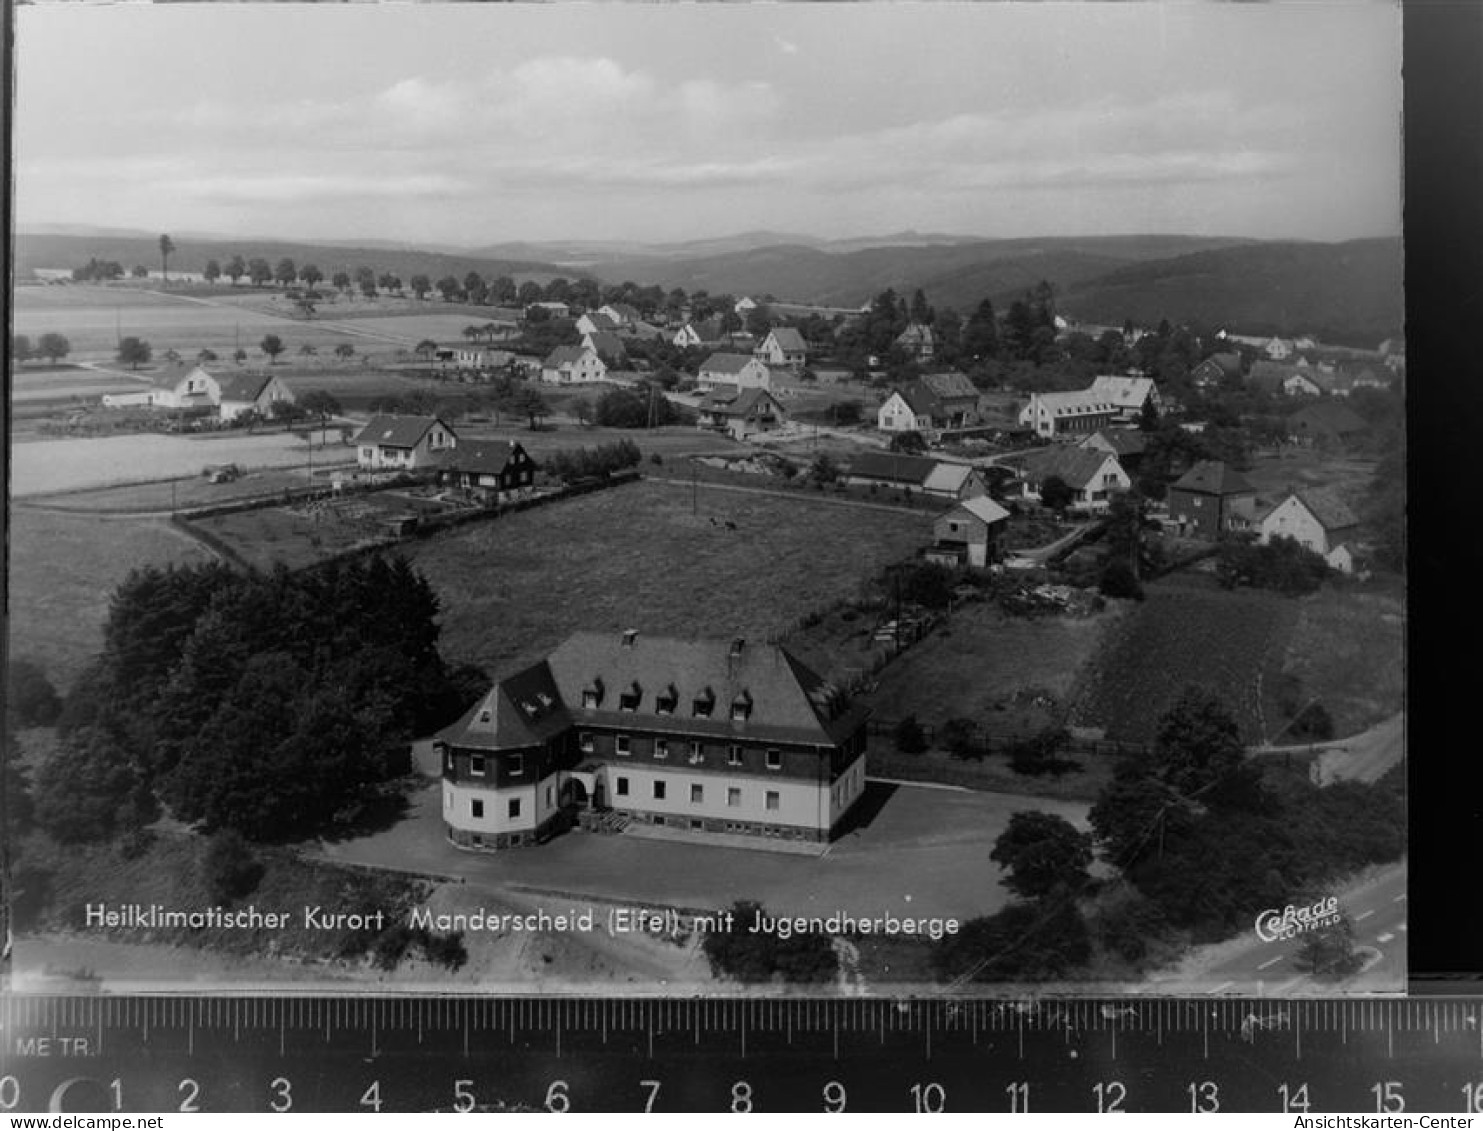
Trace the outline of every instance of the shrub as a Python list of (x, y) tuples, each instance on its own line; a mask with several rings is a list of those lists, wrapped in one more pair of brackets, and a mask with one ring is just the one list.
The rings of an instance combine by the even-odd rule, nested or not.
[(224, 829), (212, 837), (203, 861), (203, 877), (211, 899), (216, 903), (229, 904), (250, 894), (256, 889), (263, 876), (265, 869), (241, 834), (231, 829)]
[(1095, 920), (1097, 938), (1104, 949), (1128, 962), (1138, 962), (1147, 955), (1150, 943), (1169, 930), (1167, 919), (1157, 905), (1139, 895), (1104, 909)]
[(894, 731), (894, 741), (896, 750), (903, 753), (915, 754), (924, 752), (928, 746), (924, 730), (913, 715), (909, 715), (898, 722)]
[(1056, 757), (1070, 739), (1070, 733), (1063, 728), (1052, 726), (1030, 738), (1014, 744), (1010, 751), (1012, 769), (1017, 773), (1033, 776), (1062, 773), (1068, 767), (1066, 763)]
[(1128, 563), (1119, 559), (1109, 562), (1103, 567), (1099, 583), (1099, 593), (1108, 597), (1142, 600), (1144, 596), (1144, 589)]
[(973, 720), (959, 717), (950, 719), (941, 726), (938, 736), (939, 744), (955, 757), (962, 758), (974, 758), (982, 756), (982, 749), (976, 741), (978, 729), (977, 725)]
[(467, 963), (468, 955), (461, 931), (447, 934), (429, 934), (420, 941), (421, 948), (428, 961), (451, 971), (459, 969)]
[(6, 707), (11, 723), (20, 727), (53, 725), (61, 713), (62, 701), (42, 670), (36, 663), (25, 659), (16, 659), (11, 661), (6, 674)]
[(701, 946), (714, 973), (748, 984), (764, 984), (779, 980), (789, 983), (817, 984), (832, 981), (838, 970), (838, 959), (829, 936), (805, 931), (786, 937), (765, 932), (751, 933), (750, 928), (757, 916), (766, 914), (761, 905), (752, 901), (737, 901), (731, 909), (733, 930), (707, 932)]

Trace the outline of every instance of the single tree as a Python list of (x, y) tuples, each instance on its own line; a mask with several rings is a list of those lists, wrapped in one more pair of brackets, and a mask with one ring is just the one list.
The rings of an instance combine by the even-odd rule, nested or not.
[(427, 274), (413, 274), (410, 280), (409, 285), (417, 299), (423, 300), (433, 287)]
[(162, 274), (164, 281), (168, 282), (168, 258), (177, 248), (168, 234), (162, 234), (159, 238), (158, 244), (162, 260)]
[(278, 355), (282, 353), (286, 347), (281, 338), (275, 334), (266, 334), (258, 346), (264, 354), (268, 356), (270, 364), (274, 364)]
[(1075, 499), (1075, 492), (1061, 477), (1054, 475), (1046, 477), (1041, 484), (1039, 493), (1042, 504), (1059, 514), (1062, 515)]
[(132, 277), (141, 279), (148, 277), (149, 271), (147, 267), (143, 265), (135, 265), (131, 271)]
[(234, 351), (233, 358), (239, 365), (247, 360), (248, 354), (246, 350), (241, 348), (239, 348)]
[(299, 355), (307, 357), (317, 355), (317, 347), (310, 343), (303, 343), (299, 350)]
[(231, 279), (233, 287), (237, 285), (241, 277), (249, 273), (242, 255), (233, 255), (229, 260), (224, 273)]
[(30, 360), (33, 355), (33, 346), (28, 336), (23, 334), (12, 335), (11, 357), (14, 362), (22, 362)]
[(430, 360), (436, 353), (439, 347), (437, 342), (431, 339), (423, 339), (414, 347), (414, 352), (425, 360)]
[(228, 905), (251, 894), (257, 887), (265, 872), (265, 868), (255, 855), (249, 843), (235, 830), (225, 829), (212, 836), (202, 862), (203, 878), (212, 903)]
[(247, 269), (250, 281), (257, 286), (266, 285), (273, 277), (273, 268), (265, 258), (255, 257), (248, 262)]
[(62, 700), (38, 663), (22, 658), (10, 660), (5, 673), (6, 692), (5, 709), (8, 723), (13, 727), (50, 726), (56, 722), (62, 708)]
[(38, 341), (36, 348), (36, 353), (54, 364), (70, 352), (70, 344), (67, 338), (59, 333), (49, 332), (42, 335)]
[(926, 441), (920, 432), (912, 430), (893, 435), (889, 444), (889, 450), (896, 452), (911, 453), (920, 453), (925, 451), (927, 447)]
[(445, 302), (451, 303), (460, 293), (460, 284), (454, 276), (449, 275), (439, 279), (436, 285)]
[(351, 358), (356, 352), (353, 344), (349, 343), (340, 343), (335, 346), (334, 353), (336, 357), (343, 360)]
[(334, 272), (331, 281), (334, 287), (343, 294), (348, 294), (351, 287), (351, 276), (346, 270), (341, 269)]
[(298, 404), (306, 413), (319, 416), (322, 430), (322, 443), (326, 441), (328, 422), (341, 413), (342, 407), (339, 401), (328, 391), (321, 389), (307, 391), (299, 400)]
[(274, 280), (286, 288), (295, 282), (298, 276), (298, 270), (293, 258), (283, 257), (279, 262), (274, 273)]
[(196, 356), (197, 362), (202, 364), (218, 360), (218, 355), (212, 350), (208, 348), (202, 348)]
[(1060, 889), (1076, 893), (1088, 880), (1092, 854), (1090, 837), (1058, 815), (1039, 811), (1022, 811), (1012, 814), (1007, 828), (996, 841), (989, 857), (1005, 871), (1004, 885), (1018, 895), (1035, 898)]
[(306, 264), (299, 270), (298, 278), (312, 289), (324, 278), (323, 272), (314, 264)]
[(203, 272), (203, 275), (207, 282), (214, 284), (220, 278), (223, 273), (220, 264), (216, 258), (210, 258), (207, 262)]
[(137, 337), (126, 337), (120, 342), (117, 354), (117, 360), (130, 365), (132, 369), (138, 370), (139, 365), (148, 363), (152, 356), (152, 351), (148, 342)]
[(506, 404), (506, 410), (527, 417), (529, 429), (537, 429), (539, 420), (550, 415), (550, 407), (540, 392), (532, 387), (526, 386), (513, 395)]

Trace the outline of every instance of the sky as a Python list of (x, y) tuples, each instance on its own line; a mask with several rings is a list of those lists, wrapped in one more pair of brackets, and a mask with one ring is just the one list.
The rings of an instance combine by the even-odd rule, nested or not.
[(1401, 45), (1399, 4), (1386, 0), (1295, 0), (1289, 4), (865, 3), (846, 4), (425, 4), (33, 5), (16, 10), (15, 209), (18, 226), (65, 224), (260, 237), (399, 240), (471, 247), (514, 240), (685, 240), (764, 230), (842, 238), (914, 230), (993, 237), (1164, 233), (1334, 240), (1401, 233)]

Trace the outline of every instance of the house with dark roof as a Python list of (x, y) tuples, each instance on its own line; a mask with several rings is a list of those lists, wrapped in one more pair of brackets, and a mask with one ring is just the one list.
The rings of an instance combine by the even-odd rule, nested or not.
[(1036, 435), (1049, 439), (1083, 436), (1107, 427), (1120, 417), (1121, 410), (1104, 396), (1089, 389), (1040, 393), (1032, 393), (1028, 404), (1019, 412), (1018, 423), (1033, 430)]
[(841, 475), (846, 485), (883, 487), (913, 494), (918, 493), (939, 498), (963, 500), (987, 494), (987, 482), (977, 468), (968, 464), (892, 452), (864, 452), (855, 456)]
[(1198, 462), (1169, 488), (1167, 503), (1170, 516), (1178, 522), (1181, 530), (1194, 537), (1213, 541), (1225, 531), (1248, 528), (1253, 516), (1256, 495), (1253, 487), (1238, 471), (1221, 461), (1204, 460)]
[(447, 486), (486, 503), (502, 502), (529, 494), (533, 490), (537, 466), (518, 441), (483, 441), (465, 441), (444, 453), (438, 478)]
[(1014, 461), (1020, 472), (1025, 496), (1040, 500), (1046, 480), (1055, 478), (1066, 484), (1072, 491), (1072, 500), (1067, 509), (1090, 514), (1101, 513), (1108, 509), (1113, 494), (1130, 489), (1132, 481), (1114, 453), (1078, 446), (1060, 445), (1035, 450)]
[(453, 430), (437, 416), (379, 415), (372, 418), (355, 438), (358, 465), (365, 470), (417, 470), (441, 465), (444, 455), (456, 447), (457, 439)]
[(1112, 406), (1117, 420), (1125, 422), (1137, 422), (1147, 405), (1156, 412), (1162, 412), (1164, 407), (1158, 389), (1151, 378), (1110, 375), (1098, 375), (1086, 391), (1094, 398)]
[(804, 665), (783, 646), (732, 640), (697, 640), (651, 637), (632, 630), (619, 634), (577, 633), (539, 662), (499, 681), (462, 719), (438, 735), (433, 745), (442, 765), (442, 813), (447, 839), (462, 849), (491, 850), (538, 843), (571, 824), (611, 829), (637, 825), (658, 826), (701, 842), (717, 836), (752, 835), (760, 848), (773, 841), (826, 843), (864, 791), (867, 710)]
[(296, 400), (294, 393), (278, 375), (263, 373), (234, 373), (216, 376), (218, 416), (222, 422), (232, 422), (253, 413), (266, 418), (271, 415), (274, 403), (294, 404)]
[(1323, 489), (1306, 489), (1289, 493), (1277, 504), (1254, 517), (1259, 543), (1266, 544), (1277, 537), (1288, 537), (1325, 558), (1330, 566), (1348, 574), (1354, 567), (1354, 540), (1359, 531), (1360, 520), (1339, 497)]
[(557, 346), (543, 362), (541, 368), (541, 379), (542, 383), (563, 385), (593, 383), (604, 380), (609, 368), (595, 349), (580, 345)]
[(627, 360), (627, 351), (623, 339), (615, 333), (599, 331), (583, 335), (582, 346), (596, 353), (608, 368), (622, 368)]
[(1080, 441), (1076, 447), (1088, 450), (1103, 451), (1116, 457), (1121, 467), (1131, 475), (1136, 474), (1146, 449), (1146, 435), (1137, 429), (1125, 428), (1111, 428), (1098, 431)]
[(1318, 397), (1323, 390), (1313, 379), (1313, 373), (1300, 367), (1261, 360), (1254, 362), (1246, 378), (1247, 388), (1269, 395), (1308, 396)]
[(787, 412), (782, 404), (768, 389), (756, 387), (741, 388), (734, 385), (714, 385), (697, 406), (699, 428), (724, 432), (738, 440), (745, 440), (757, 434), (774, 431), (787, 421)]
[(807, 355), (807, 346), (799, 331), (792, 327), (783, 326), (773, 328), (761, 344), (756, 347), (755, 356), (769, 366), (785, 368), (798, 372), (804, 368)]
[(1194, 387), (1204, 390), (1218, 389), (1230, 382), (1238, 381), (1241, 377), (1243, 365), (1241, 355), (1236, 352), (1218, 352), (1203, 360), (1190, 371), (1190, 382)]
[(619, 323), (604, 312), (586, 312), (576, 320), (575, 327), (578, 333), (585, 335), (597, 333), (612, 333), (618, 331)]
[(767, 365), (751, 355), (725, 352), (712, 353), (697, 369), (697, 388), (703, 392), (708, 392), (717, 385), (732, 385), (742, 388), (756, 388), (771, 389), (771, 372)]
[(900, 349), (910, 357), (920, 362), (930, 362), (934, 356), (935, 346), (933, 333), (929, 325), (913, 322), (894, 339), (893, 346)]
[(983, 568), (997, 558), (999, 539), (1011, 513), (986, 495), (968, 499), (937, 518), (933, 523), (934, 544), (926, 553), (927, 559), (945, 564)]
[(725, 336), (721, 320), (718, 316), (701, 321), (686, 321), (672, 338), (673, 343), (680, 348), (693, 347), (720, 342)]
[(614, 329), (629, 327), (634, 325), (641, 321), (641, 312), (631, 304), (623, 303), (612, 303), (603, 305), (597, 312), (611, 321)]
[(1286, 417), (1286, 424), (1290, 441), (1307, 446), (1329, 446), (1346, 444), (1363, 436), (1369, 429), (1368, 423), (1347, 405), (1330, 400), (1326, 400), (1305, 406)]
[(927, 374), (903, 387), (893, 389), (877, 411), (877, 425), (880, 430), (890, 432), (923, 431), (963, 427), (978, 421), (979, 391), (964, 374), (953, 372)]

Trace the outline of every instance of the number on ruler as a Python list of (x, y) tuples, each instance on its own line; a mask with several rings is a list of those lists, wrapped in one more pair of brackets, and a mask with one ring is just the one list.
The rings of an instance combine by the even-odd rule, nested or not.
[(275, 1112), (282, 1113), (290, 1111), (293, 1105), (291, 1090), (291, 1081), (285, 1077), (277, 1077), (272, 1082), (270, 1086), (275, 1096), (270, 1103), (271, 1109)]
[(1219, 1111), (1218, 1085), (1213, 1081), (1205, 1080), (1197, 1083), (1192, 1081), (1187, 1087), (1191, 1102), (1191, 1113), (1213, 1113)]
[(382, 1108), (382, 1101), (380, 1093), (379, 1080), (374, 1080), (359, 1099), (359, 1106), (368, 1107), (379, 1113)]
[(0, 1078), (0, 1110), (13, 1110), (20, 1104), (21, 1090), (18, 1079), (10, 1074)]
[(121, 1078), (114, 1078), (110, 1083), (109, 1087), (112, 1098), (113, 1110), (118, 1111), (123, 1111), (123, 1095)]
[(913, 1084), (910, 1090), (914, 1103), (914, 1112), (919, 1113), (942, 1113), (945, 1109), (945, 1090), (941, 1085), (935, 1082), (930, 1082), (924, 1086), (919, 1083)]
[(1300, 1083), (1296, 1090), (1290, 1090), (1289, 1085), (1285, 1082), (1277, 1086), (1277, 1090), (1281, 1099), (1283, 1113), (1297, 1111), (1307, 1113), (1310, 1109), (1310, 1102), (1307, 1082)]
[(570, 1104), (567, 1092), (568, 1085), (565, 1080), (558, 1079), (552, 1082), (548, 1089), (545, 1100), (545, 1106), (548, 1111), (556, 1113), (564, 1113), (570, 1111)]
[(640, 1086), (649, 1089), (645, 1100), (644, 1113), (653, 1113), (654, 1105), (661, 1088), (661, 1081), (654, 1079), (644, 1079), (639, 1082)]
[(1461, 1085), (1464, 1098), (1465, 1106), (1464, 1111), (1470, 1113), (1478, 1113), (1483, 1112), (1483, 1082)]
[(1376, 1111), (1382, 1113), (1397, 1113), (1405, 1111), (1405, 1106), (1401, 1083), (1396, 1081), (1385, 1081), (1374, 1084), (1371, 1089), (1376, 1098)]
[(825, 1105), (825, 1111), (829, 1113), (840, 1113), (846, 1110), (847, 1095), (845, 1087), (839, 1081), (830, 1081), (823, 1087), (823, 1097)]
[(1010, 1099), (1010, 1109), (1012, 1113), (1027, 1113), (1029, 1109), (1029, 1092), (1030, 1086), (1028, 1082), (1012, 1082), (1004, 1088)]
[(731, 1094), (732, 1098), (731, 1109), (732, 1113), (748, 1113), (752, 1111), (752, 1087), (747, 1081), (741, 1080), (733, 1084)]
[(1123, 1104), (1126, 1097), (1126, 1087), (1121, 1081), (1113, 1080), (1106, 1082), (1099, 1082), (1092, 1088), (1096, 1097), (1098, 1113), (1112, 1113), (1124, 1111)]
[(476, 1101), (471, 1089), (473, 1083), (472, 1079), (456, 1079), (454, 1089), (454, 1101), (455, 1110), (461, 1113), (472, 1111), (475, 1106)]
[(196, 1104), (200, 1091), (199, 1083), (190, 1078), (183, 1078), (176, 1089), (184, 1096), (177, 1111), (195, 1113), (201, 1110)]

